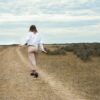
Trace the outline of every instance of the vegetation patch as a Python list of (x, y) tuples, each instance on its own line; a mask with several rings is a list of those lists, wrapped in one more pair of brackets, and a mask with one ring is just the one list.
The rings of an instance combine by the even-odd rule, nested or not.
[(48, 53), (46, 54), (51, 55), (64, 55), (68, 52), (73, 52), (76, 56), (85, 61), (89, 60), (91, 57), (92, 56), (96, 56), (100, 57), (100, 43), (73, 43), (71, 44), (66, 44), (62, 46), (63, 45), (59, 45), (59, 47), (57, 44), (57, 48), (54, 50), (53, 51), (49, 49), (45, 48), (46, 49)]

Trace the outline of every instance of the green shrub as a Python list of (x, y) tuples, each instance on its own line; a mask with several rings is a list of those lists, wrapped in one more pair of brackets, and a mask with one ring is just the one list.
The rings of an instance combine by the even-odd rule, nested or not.
[(98, 49), (95, 49), (95, 54), (96, 56), (100, 56), (100, 48), (96, 48)]
[(84, 50), (76, 51), (76, 55), (81, 59), (85, 61), (90, 59), (90, 57), (92, 54), (92, 50), (90, 49), (82, 49)]

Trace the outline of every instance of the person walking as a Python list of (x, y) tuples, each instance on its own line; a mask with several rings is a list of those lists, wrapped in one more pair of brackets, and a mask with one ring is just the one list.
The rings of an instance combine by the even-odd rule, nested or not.
[[(37, 66), (37, 56), (40, 50), (41, 51), (45, 53), (47, 53), (47, 52), (44, 48), (43, 43), (38, 31), (37, 30), (36, 26), (35, 25), (31, 25), (29, 29), (29, 30), (28, 34), (27, 34), (25, 39), (23, 40), (25, 40), (23, 45), (27, 44), (28, 46), (28, 56), (30, 63), (31, 72), (30, 75), (35, 77), (36, 79), (38, 77)], [(22, 46), (21, 44), (20, 46)]]

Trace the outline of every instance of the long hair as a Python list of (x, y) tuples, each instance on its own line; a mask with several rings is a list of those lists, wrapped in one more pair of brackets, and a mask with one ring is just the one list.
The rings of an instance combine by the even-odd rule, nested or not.
[(38, 32), (36, 26), (35, 25), (31, 25), (29, 31), (36, 33)]

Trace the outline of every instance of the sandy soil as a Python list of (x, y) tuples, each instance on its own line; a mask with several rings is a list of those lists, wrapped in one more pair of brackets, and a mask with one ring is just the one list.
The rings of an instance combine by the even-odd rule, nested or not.
[(88, 62), (84, 62), (71, 53), (67, 53), (67, 55), (59, 56), (52, 56), (40, 53), (38, 56), (38, 67), (39, 77), (38, 79), (34, 79), (30, 74), (29, 64), (27, 54), (27, 47), (20, 48), (16, 46), (10, 46), (6, 48), (0, 48), (0, 100), (100, 100), (100, 58), (96, 58), (90, 59), (92, 60)]

